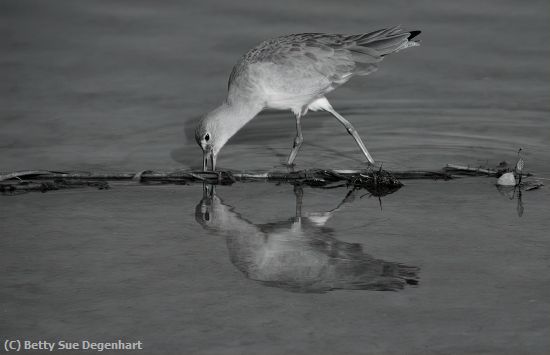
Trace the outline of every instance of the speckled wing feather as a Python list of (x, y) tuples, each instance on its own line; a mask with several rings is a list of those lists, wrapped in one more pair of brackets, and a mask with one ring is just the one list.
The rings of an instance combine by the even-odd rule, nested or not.
[(289, 68), (300, 68), (300, 75), (310, 78), (316, 75), (327, 79), (330, 84), (325, 88), (317, 88), (321, 91), (329, 91), (349, 80), (354, 75), (367, 75), (377, 69), (377, 63), (381, 61), (385, 55), (412, 46), (419, 45), (414, 41), (408, 41), (419, 33), (418, 31), (404, 32), (398, 26), (369, 33), (352, 35), (309, 33), (296, 34), (280, 37), (263, 42), (244, 55), (234, 68), (229, 81), (229, 87), (237, 78), (247, 65), (264, 62), (276, 64)]

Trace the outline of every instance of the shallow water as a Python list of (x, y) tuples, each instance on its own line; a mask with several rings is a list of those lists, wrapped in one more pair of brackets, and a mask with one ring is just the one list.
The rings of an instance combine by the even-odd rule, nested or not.
[[(116, 183), (111, 190), (76, 190), (2, 197), (0, 204), (0, 266), (0, 337), (41, 340), (142, 340), (148, 352), (233, 353), (544, 353), (550, 347), (548, 314), (550, 250), (548, 211), (550, 196), (547, 187), (521, 194), (523, 213), (519, 217), (517, 196), (499, 192), (490, 178), (467, 178), (453, 181), (406, 181), (402, 189), (379, 199), (359, 190), (295, 188), (288, 184), (252, 183), (218, 187), (204, 198), (202, 186), (130, 186)], [(222, 100), (229, 71), (240, 55), (262, 39), (285, 33), (311, 31), (352, 33), (398, 23), (423, 30), (422, 45), (387, 58), (374, 75), (353, 80), (328, 97), (334, 107), (355, 125), (375, 159), (389, 169), (439, 169), (448, 163), (494, 166), (504, 160), (514, 164), (521, 146), (527, 169), (542, 179), (550, 177), (550, 130), (549, 3), (541, 1), (525, 6), (515, 2), (418, 2), (405, 10), (399, 2), (339, 4), (299, 2), (164, 2), (120, 1), (72, 2), (4, 1), (0, 6), (1, 26), (9, 39), (2, 42), (0, 104), (0, 172), (24, 169), (130, 171), (200, 167), (200, 152), (192, 137), (197, 118)], [(288, 112), (265, 112), (238, 133), (221, 152), (219, 166), (230, 169), (282, 169), (294, 135), (294, 120)], [(326, 113), (310, 113), (303, 122), (305, 142), (296, 161), (298, 167), (357, 168), (363, 165), (362, 155), (341, 126)]]

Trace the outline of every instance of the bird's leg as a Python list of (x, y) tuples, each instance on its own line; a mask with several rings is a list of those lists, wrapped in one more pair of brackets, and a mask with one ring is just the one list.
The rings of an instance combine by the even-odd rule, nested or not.
[(303, 194), (303, 190), (302, 186), (298, 183), (294, 185), (294, 192), (296, 200), (296, 218), (301, 218), (302, 216), (302, 206)]
[(293, 165), (293, 163), (300, 148), (303, 142), (303, 137), (301, 127), (301, 114), (297, 114), (299, 115), (296, 115), (296, 129), (297, 133), (293, 143), (293, 147), (289, 156), (288, 160), (287, 165)]
[(327, 212), (333, 213), (336, 212), (342, 208), (345, 204), (348, 204), (353, 202), (355, 198), (356, 192), (358, 188), (351, 188), (353, 189), (349, 190), (343, 200), (333, 209)]
[(343, 117), (330, 107), (325, 109), (332, 114), (346, 129), (349, 134), (353, 136), (353, 137), (365, 156), (371, 164), (375, 164), (375, 161), (369, 153), (359, 135), (356, 130), (350, 122)]

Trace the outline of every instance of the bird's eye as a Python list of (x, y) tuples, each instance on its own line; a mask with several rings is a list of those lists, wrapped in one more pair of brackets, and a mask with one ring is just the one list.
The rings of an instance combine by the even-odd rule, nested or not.
[(205, 141), (209, 141), (210, 137), (209, 134), (206, 134), (204, 137)]

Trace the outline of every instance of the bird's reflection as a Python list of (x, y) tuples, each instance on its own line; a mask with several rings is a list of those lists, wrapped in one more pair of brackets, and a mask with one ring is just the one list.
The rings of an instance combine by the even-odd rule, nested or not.
[(534, 180), (524, 181), (515, 186), (501, 186), (497, 185), (496, 187), (500, 194), (506, 197), (510, 200), (516, 200), (516, 210), (518, 217), (522, 217), (524, 212), (523, 195), (524, 191), (529, 191), (536, 190), (543, 186), (544, 186), (540, 181)]
[(308, 293), (321, 293), (336, 289), (361, 290), (401, 290), (406, 284), (415, 285), (418, 281), (418, 267), (376, 259), (364, 252), (361, 244), (343, 242), (335, 238), (335, 230), (324, 226), (330, 218), (345, 205), (354, 199), (353, 192), (348, 194), (335, 208), (329, 211), (317, 213), (302, 213), (303, 189), (299, 186), (294, 187), (296, 202), (296, 216), (279, 222), (260, 225), (252, 223), (238, 213), (235, 208), (225, 203), (216, 195), (214, 185), (204, 185), (204, 197), (196, 207), (196, 220), (205, 228), (225, 236), (231, 262), (248, 278), (269, 286), (279, 287), (290, 291)]
[(511, 200), (512, 200), (516, 199), (517, 203), (516, 204), (516, 210), (518, 217), (522, 217), (524, 212), (524, 209), (522, 197), (522, 190), (520, 186), (498, 186), (497, 184), (497, 189), (501, 195), (505, 196)]

